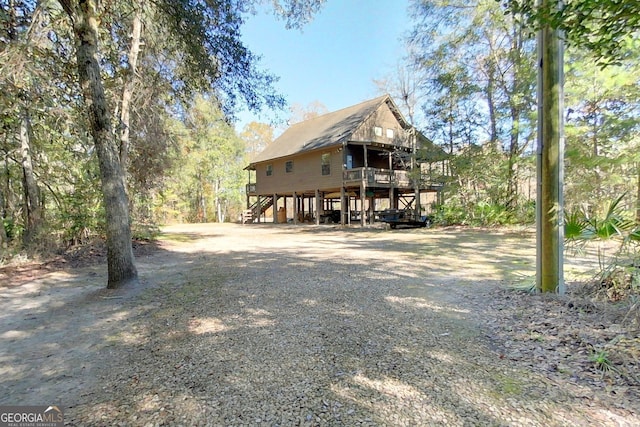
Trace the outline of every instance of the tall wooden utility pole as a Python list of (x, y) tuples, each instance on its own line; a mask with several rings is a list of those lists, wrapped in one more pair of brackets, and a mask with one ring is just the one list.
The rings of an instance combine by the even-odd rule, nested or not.
[[(538, 136), (537, 159), (537, 219), (537, 264), (536, 285), (539, 292), (549, 292), (564, 293), (563, 257), (564, 249), (564, 204), (563, 197), (564, 163), (564, 122), (563, 117), (564, 75), (563, 71), (564, 49), (562, 38), (559, 30), (551, 28), (546, 22), (538, 32)], [(562, 7), (562, 0), (538, 0), (538, 6), (543, 10), (552, 10)]]

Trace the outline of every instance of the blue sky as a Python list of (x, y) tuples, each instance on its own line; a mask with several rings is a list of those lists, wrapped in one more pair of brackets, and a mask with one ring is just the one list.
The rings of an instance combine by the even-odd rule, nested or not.
[[(284, 21), (276, 19), (271, 12), (262, 12), (249, 18), (243, 29), (243, 39), (247, 47), (254, 53), (262, 57), (260, 64), (262, 68), (280, 77), (276, 87), (285, 97), (289, 105), (298, 104), (305, 106), (318, 100), (331, 112), (380, 95), (372, 79), (381, 79), (393, 70), (398, 62), (405, 54), (401, 38), (412, 26), (407, 12), (409, 0), (328, 0), (314, 19), (301, 30), (286, 30)], [(245, 112), (239, 115), (238, 130), (251, 121), (269, 122), (273, 114), (254, 115)], [(288, 111), (279, 116), (286, 121), (289, 115)]]

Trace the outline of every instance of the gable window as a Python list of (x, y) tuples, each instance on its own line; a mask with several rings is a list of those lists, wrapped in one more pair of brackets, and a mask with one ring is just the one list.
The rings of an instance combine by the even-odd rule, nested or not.
[(268, 164), (266, 167), (266, 176), (272, 176), (273, 174), (273, 166), (272, 164)]
[(376, 126), (373, 127), (373, 128), (375, 136), (382, 136), (382, 127)]
[(293, 162), (292, 160), (285, 162), (285, 172), (288, 173), (292, 173), (293, 171)]
[(386, 131), (386, 137), (390, 139), (393, 139), (394, 137), (394, 130), (389, 128), (387, 128)]
[(322, 175), (330, 175), (330, 153), (323, 153), (321, 157), (321, 165)]

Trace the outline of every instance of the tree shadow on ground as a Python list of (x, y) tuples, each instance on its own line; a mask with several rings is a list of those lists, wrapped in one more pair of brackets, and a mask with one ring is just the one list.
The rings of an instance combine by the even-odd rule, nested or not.
[[(3, 403), (40, 402), (57, 397), (67, 409), (70, 424), (112, 425), (113, 422), (236, 425), (569, 424), (583, 420), (578, 408), (579, 399), (532, 373), (520, 371), (499, 358), (482, 337), (481, 313), (464, 303), (468, 287), (458, 285), (463, 282), (491, 289), (510, 274), (489, 272), (480, 276), (481, 254), (486, 263), (499, 265), (517, 257), (510, 248), (519, 242), (502, 242), (507, 249), (496, 253), (494, 242), (483, 241), (479, 236), (459, 237), (446, 234), (440, 237), (448, 243), (433, 256), (424, 245), (437, 245), (438, 236), (404, 240), (386, 233), (319, 233), (311, 243), (284, 231), (277, 231), (278, 245), (270, 246), (247, 229), (245, 240), (230, 245), (224, 235), (213, 235), (197, 252), (178, 252), (160, 248), (157, 253), (138, 261), (145, 288), (133, 297), (128, 291), (107, 293), (95, 286), (103, 280), (101, 272), (94, 273), (91, 284), (82, 283), (89, 275), (70, 275), (66, 286), (55, 277), (41, 286), (49, 296), (33, 306), (13, 307), (5, 315), (15, 321), (2, 330), (3, 363), (11, 369), (3, 375)], [(16, 344), (28, 337), (43, 349), (29, 359), (23, 358), (30, 350)], [(55, 292), (75, 292), (71, 297), (57, 298)], [(549, 405), (550, 399), (563, 402), (563, 407)], [(474, 237), (480, 250), (467, 246)]]

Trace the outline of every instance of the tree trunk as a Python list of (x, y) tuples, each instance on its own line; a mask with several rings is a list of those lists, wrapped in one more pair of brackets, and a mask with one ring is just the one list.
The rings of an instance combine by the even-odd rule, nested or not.
[(3, 189), (0, 189), (0, 255), (2, 254), (2, 250), (7, 248), (8, 242), (8, 238), (4, 224), (5, 217), (6, 213), (6, 206), (5, 197)]
[(128, 203), (123, 174), (110, 121), (110, 112), (108, 107), (100, 74), (100, 66), (98, 60), (98, 33), (97, 0), (59, 0), (71, 19), (76, 40), (78, 76), (89, 118), (91, 130), (99, 162), (103, 200), (106, 216), (106, 225), (108, 276), (107, 288), (116, 288), (136, 280), (137, 274), (132, 250)]
[(40, 193), (36, 182), (33, 167), (32, 154), (32, 135), (30, 123), (29, 114), (26, 108), (22, 108), (20, 115), (20, 127), (19, 134), (21, 146), (22, 167), (23, 175), (23, 189), (25, 197), (24, 203), (25, 229), (23, 236), (23, 241), (25, 246), (30, 245), (37, 237), (42, 226), (42, 209), (40, 201)]
[(124, 176), (126, 177), (128, 164), (128, 156), (130, 141), (130, 109), (136, 77), (137, 69), (137, 63), (141, 45), (142, 23), (141, 15), (143, 4), (138, 4), (136, 8), (132, 23), (131, 44), (128, 56), (128, 69), (126, 73), (121, 101), (120, 126), (120, 161)]
[[(537, 214), (537, 264), (536, 287), (541, 292), (553, 292), (564, 293), (563, 260), (563, 160), (563, 148), (564, 142), (563, 127), (563, 42), (558, 30), (552, 30), (548, 24), (539, 31), (538, 42), (539, 55), (538, 62), (538, 165)], [(542, 7), (551, 6), (552, 10), (559, 6), (558, 0), (542, 0)]]
[(453, 113), (454, 106), (453, 108), (452, 102), (449, 106), (448, 126), (449, 146), (449, 150), (450, 148), (449, 154), (453, 155), (455, 150), (454, 143), (453, 121)]
[(637, 224), (640, 224), (640, 161), (636, 164), (638, 181), (637, 184), (637, 191), (636, 210), (636, 220)]
[(519, 127), (520, 125), (519, 112), (516, 107), (512, 107), (511, 112), (512, 128), (510, 134), (510, 143), (508, 156), (507, 189), (506, 208), (512, 211), (517, 207), (518, 186), (518, 179), (516, 167), (519, 154)]
[(222, 223), (224, 222), (222, 202), (220, 196), (219, 197), (221, 185), (220, 182), (220, 178), (215, 179), (214, 188), (214, 192), (215, 202), (217, 214), (217, 221), (218, 223)]
[(497, 123), (497, 119), (496, 108), (494, 100), (495, 85), (494, 68), (492, 64), (487, 73), (488, 74), (487, 91), (486, 89), (488, 109), (490, 122), (490, 142), (499, 152), (503, 150), (498, 139)]

